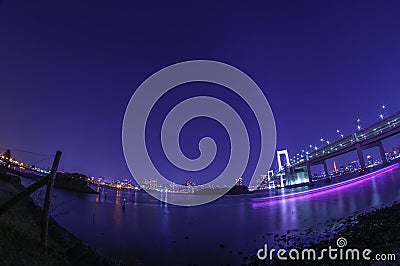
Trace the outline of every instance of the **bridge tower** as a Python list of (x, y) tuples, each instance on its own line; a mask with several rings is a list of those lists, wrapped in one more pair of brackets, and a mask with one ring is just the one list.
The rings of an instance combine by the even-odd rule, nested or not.
[(273, 188), (274, 186), (275, 188), (274, 183), (273, 181), (271, 181), (272, 176), (273, 178), (274, 172), (273, 170), (269, 170), (267, 174), (267, 178), (268, 178), (267, 180), (268, 184), (268, 188), (271, 189), (271, 183), (273, 184)]
[[(277, 151), (278, 170), (279, 171), (281, 171), (285, 169), (285, 166), (290, 166), (289, 155), (288, 157), (288, 151), (286, 149), (284, 150)], [(284, 181), (283, 177), (285, 174), (286, 173), (281, 173), (280, 176), (280, 183), (282, 188), (284, 185)], [(284, 155), (285, 160), (285, 164), (282, 164), (281, 155)]]

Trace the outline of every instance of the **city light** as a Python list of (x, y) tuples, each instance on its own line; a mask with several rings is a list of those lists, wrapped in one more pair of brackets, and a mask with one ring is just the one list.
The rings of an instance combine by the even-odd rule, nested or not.
[(383, 120), (385, 116), (385, 112), (386, 106), (384, 105), (382, 105), (382, 109), (378, 117), (382, 120)]
[(36, 172), (42, 174), (49, 174), (50, 172), (50, 171), (42, 169), (32, 165), (29, 165), (12, 158), (9, 158), (6, 154), (2, 154), (0, 157), (4, 163), (12, 165), (17, 166), (22, 170), (26, 169), (32, 171), (32, 172)]
[(357, 122), (357, 126), (356, 127), (359, 132), (361, 129), (361, 123), (360, 125), (361, 120), (359, 118), (355, 121)]
[(340, 131), (338, 128), (336, 131), (339, 137), (341, 138), (345, 137), (344, 136)]

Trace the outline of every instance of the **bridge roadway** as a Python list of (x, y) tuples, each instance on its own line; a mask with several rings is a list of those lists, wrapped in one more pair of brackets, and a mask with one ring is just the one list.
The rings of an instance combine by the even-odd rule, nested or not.
[(352, 151), (357, 151), (358, 158), (362, 169), (366, 168), (365, 160), (363, 154), (363, 150), (375, 147), (379, 149), (380, 154), (383, 164), (388, 164), (387, 160), (382, 142), (385, 139), (400, 133), (400, 112), (398, 112), (372, 125), (357, 132), (342, 138), (330, 144), (320, 148), (311, 153), (308, 154), (297, 162), (291, 165), (291, 167), (305, 167), (306, 165), (310, 182), (312, 177), (311, 168), (312, 165), (316, 165), (323, 164), (324, 166), (325, 175), (328, 176), (328, 171), (326, 161), (327, 160)]
[(11, 151), (8, 149), (4, 154), (0, 154), (0, 162), (4, 164), (3, 170), (6, 169), (10, 170), (11, 172), (11, 166), (14, 166), (28, 170), (34, 173), (40, 174), (41, 175), (45, 175), (50, 173), (50, 171), (42, 169), (38, 167), (31, 165), (30, 165), (23, 163), (11, 158)]

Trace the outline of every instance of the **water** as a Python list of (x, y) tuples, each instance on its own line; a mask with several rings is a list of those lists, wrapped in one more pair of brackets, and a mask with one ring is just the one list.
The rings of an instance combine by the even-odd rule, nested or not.
[[(52, 212), (60, 224), (103, 254), (123, 259), (130, 264), (142, 263), (146, 265), (184, 265), (188, 264), (211, 265), (210, 261), (217, 265), (229, 263), (235, 265), (246, 262), (246, 257), (253, 255), (267, 242), (270, 246), (273, 238), (268, 238), (267, 233), (284, 233), (288, 230), (304, 230), (310, 228), (317, 230), (325, 227), (327, 222), (335, 219), (349, 216), (356, 212), (362, 212), (400, 200), (400, 168), (385, 173), (373, 175), (369, 178), (336, 189), (300, 196), (281, 199), (270, 199), (260, 196), (227, 196), (209, 204), (196, 207), (180, 207), (168, 205), (154, 199), (143, 192), (106, 189), (99, 195), (80, 194), (61, 190), (55, 192), (56, 202)], [(125, 209), (121, 208), (124, 197), (127, 201)], [(103, 196), (106, 190), (108, 199)]]

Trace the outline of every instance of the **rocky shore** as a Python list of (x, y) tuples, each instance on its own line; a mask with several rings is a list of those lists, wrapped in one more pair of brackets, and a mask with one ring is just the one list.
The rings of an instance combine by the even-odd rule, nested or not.
[[(82, 174), (77, 173), (73, 173), (57, 172), (54, 187), (57, 188), (73, 191), (81, 193), (97, 194), (98, 192), (92, 189), (87, 181), (88, 177)], [(8, 172), (9, 173), (22, 177), (35, 181), (39, 180), (43, 177), (38, 175), (31, 172), (25, 171), (20, 171), (10, 168), (6, 169), (4, 166), (0, 165), (0, 173)]]
[[(286, 250), (296, 249), (300, 250), (307, 249), (314, 249), (318, 252), (330, 246), (333, 248), (338, 248), (337, 239), (344, 238), (347, 242), (343, 249), (357, 249), (361, 251), (368, 249), (373, 250), (368, 256), (372, 259), (368, 261), (363, 259), (357, 260), (332, 260), (324, 256), (325, 259), (314, 261), (316, 260), (295, 261), (291, 260), (283, 261), (276, 258), (272, 261), (267, 259), (265, 260), (259, 260), (255, 255), (251, 256), (250, 261), (247, 265), (400, 265), (400, 204), (396, 201), (392, 205), (372, 210), (373, 211), (353, 215), (345, 218), (331, 221), (323, 231), (315, 231), (310, 228), (303, 232), (289, 231), (285, 234), (281, 235), (275, 234), (274, 239), (275, 247), (269, 247), (278, 249), (283, 248)], [(375, 254), (394, 254), (395, 259), (380, 261), (375, 260)]]
[[(102, 265), (122, 265), (120, 263), (106, 258), (92, 250), (89, 246), (57, 224), (55, 220), (51, 219), (49, 226), (49, 240), (47, 248), (43, 248), (40, 243), (40, 221), (42, 212), (40, 207), (36, 206), (31, 198), (26, 198), (5, 213), (0, 216), (0, 264), (3, 265)], [(18, 177), (0, 173), (0, 205), (7, 200), (24, 189)]]

